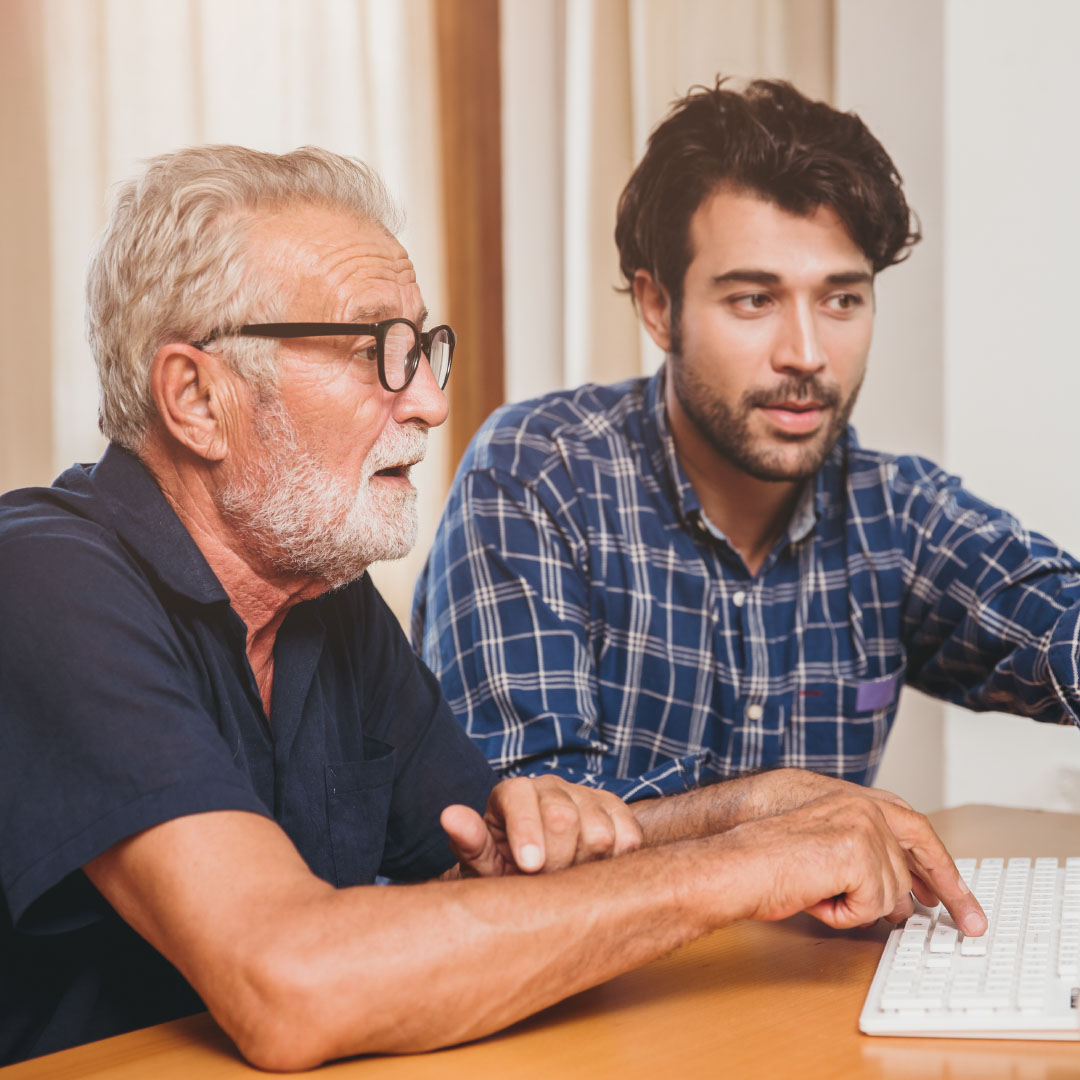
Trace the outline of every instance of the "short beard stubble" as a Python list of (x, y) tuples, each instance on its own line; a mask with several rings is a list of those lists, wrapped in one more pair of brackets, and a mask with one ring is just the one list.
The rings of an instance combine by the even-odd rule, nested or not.
[[(845, 402), (836, 386), (824, 383), (814, 375), (804, 378), (788, 377), (771, 390), (750, 390), (743, 394), (735, 408), (730, 407), (692, 364), (688, 364), (682, 352), (681, 333), (672, 334), (667, 366), (675, 394), (684, 412), (715, 452), (752, 477), (771, 482), (803, 480), (816, 474), (846, 429), (862, 384), (861, 378)], [(750, 422), (755, 409), (785, 402), (810, 400), (834, 409), (831, 421), (825, 429), (811, 436), (779, 437), (791, 445), (799, 445), (800, 452), (794, 462), (780, 450), (761, 445), (762, 441), (751, 433)], [(673, 326), (678, 327), (681, 311), (673, 313)]]

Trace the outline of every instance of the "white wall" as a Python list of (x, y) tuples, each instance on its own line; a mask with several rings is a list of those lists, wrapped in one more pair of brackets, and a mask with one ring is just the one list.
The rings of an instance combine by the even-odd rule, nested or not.
[[(940, 0), (836, 0), (834, 103), (841, 109), (857, 111), (890, 153), (905, 183), (906, 196), (919, 215), (924, 238), (907, 261), (884, 272), (876, 282), (877, 315), (867, 378), (853, 419), (864, 445), (942, 460), (945, 446), (943, 285), (944, 279), (943, 173), (942, 164), (943, 19)], [(920, 809), (933, 810), (945, 805), (944, 706), (914, 691), (906, 690), (876, 783), (901, 794)]]
[[(1069, 302), (1080, 278), (1075, 266), (1080, 239), (1075, 177), (1080, 160), (1075, 141), (1074, 44), (1080, 37), (1080, 5), (1070, 0), (1030, 0), (1020, 18), (1018, 6), (1005, 0), (836, 0), (837, 104), (857, 109), (893, 155), (926, 235), (908, 264), (890, 270), (878, 281), (879, 316), (868, 382), (855, 417), (865, 444), (924, 453), (963, 477), (968, 488), (1074, 551), (1080, 551), (1080, 485), (1072, 476), (1073, 415), (1080, 400), (1080, 364)], [(1080, 809), (1080, 733), (1013, 718), (944, 709), (908, 692), (879, 780), (926, 808), (977, 801), (1052, 809)]]
[[(1080, 35), (1080, 5), (1071, 0), (1029, 0), (1022, 8), (1010, 0), (949, 0), (945, 10), (945, 74), (946, 366), (945, 370), (946, 460), (974, 492), (1013, 511), (1027, 527), (1042, 531), (1073, 552), (1080, 552), (1080, 482), (1077, 478), (1076, 430), (1080, 396), (1080, 366), (1075, 299), (1080, 283), (1080, 206), (1078, 200), (1076, 50)], [(946, 728), (946, 800), (951, 803), (991, 800), (1002, 804), (1080, 810), (1080, 732), (1037, 726), (1013, 718), (977, 716), (950, 708)]]

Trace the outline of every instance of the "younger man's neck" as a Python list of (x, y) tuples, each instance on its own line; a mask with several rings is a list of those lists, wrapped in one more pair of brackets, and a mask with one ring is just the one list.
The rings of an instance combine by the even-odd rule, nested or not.
[(700, 432), (671, 395), (668, 400), (668, 417), (679, 461), (693, 487), (708, 520), (725, 535), (742, 558), (751, 574), (756, 575), (776, 542), (787, 527), (805, 481), (766, 481), (754, 477), (719, 453)]

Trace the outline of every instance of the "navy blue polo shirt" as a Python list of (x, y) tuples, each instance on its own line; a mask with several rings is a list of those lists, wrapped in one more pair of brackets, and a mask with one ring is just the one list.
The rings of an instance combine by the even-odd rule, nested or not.
[(0, 498), (0, 1065), (186, 1014), (202, 1005), (178, 972), (119, 919), (81, 871), (83, 865), (127, 836), (179, 816), (209, 811), (244, 810), (276, 819), (317, 876), (339, 887), (372, 883), (378, 874), (405, 881), (431, 878), (454, 863), (438, 818), (444, 806), (458, 801), (482, 810), (495, 779), (483, 757), (454, 720), (431, 673), (417, 660), (399, 626), (367, 577), (290, 610), (277, 636), (272, 710), (268, 721), (245, 652), (246, 628), (200, 551), (136, 456), (111, 445), (98, 464), (68, 469), (50, 489), (23, 489)]

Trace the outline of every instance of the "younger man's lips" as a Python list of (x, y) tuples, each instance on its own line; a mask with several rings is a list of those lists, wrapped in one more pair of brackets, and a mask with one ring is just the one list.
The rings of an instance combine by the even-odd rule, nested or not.
[(820, 426), (826, 407), (816, 403), (785, 403), (760, 407), (776, 427), (785, 433), (795, 435), (812, 433)]

